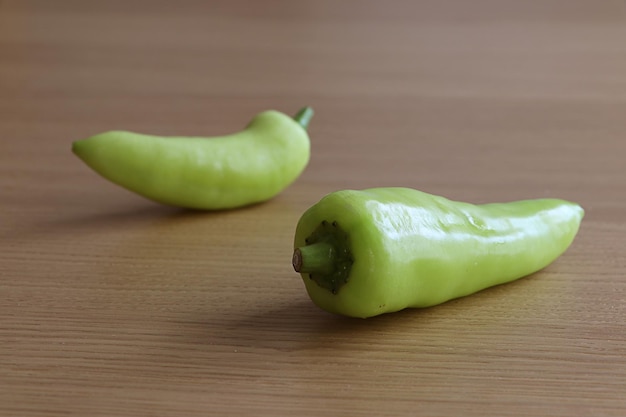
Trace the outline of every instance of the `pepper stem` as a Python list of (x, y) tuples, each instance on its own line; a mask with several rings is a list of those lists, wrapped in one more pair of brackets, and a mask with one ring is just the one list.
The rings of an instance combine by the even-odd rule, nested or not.
[(295, 249), (293, 254), (292, 263), (296, 272), (302, 273), (303, 277), (308, 274), (308, 279), (323, 288), (335, 295), (349, 280), (352, 266), (354, 262), (349, 243), (349, 236), (340, 226), (337, 221), (331, 221), (323, 220), (319, 225), (309, 236), (304, 239), (305, 245)]
[(309, 124), (314, 114), (314, 110), (310, 107), (308, 106), (299, 110), (297, 114), (293, 117), (294, 120), (304, 128), (304, 130), (307, 130)]
[(295, 271), (303, 273), (318, 273), (327, 274), (332, 273), (336, 265), (335, 254), (336, 252), (334, 247), (330, 243), (324, 242), (320, 242), (294, 249), (292, 263)]

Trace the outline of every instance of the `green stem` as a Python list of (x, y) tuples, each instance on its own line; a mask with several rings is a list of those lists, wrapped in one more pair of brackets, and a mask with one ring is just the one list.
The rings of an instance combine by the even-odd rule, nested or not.
[(309, 273), (318, 273), (327, 274), (332, 273), (336, 265), (335, 254), (336, 252), (334, 246), (326, 242), (320, 242), (295, 249), (292, 260), (293, 266), (296, 272)]
[(306, 130), (307, 130), (309, 124), (314, 114), (314, 110), (310, 107), (308, 106), (299, 110), (297, 114), (292, 118), (298, 123)]

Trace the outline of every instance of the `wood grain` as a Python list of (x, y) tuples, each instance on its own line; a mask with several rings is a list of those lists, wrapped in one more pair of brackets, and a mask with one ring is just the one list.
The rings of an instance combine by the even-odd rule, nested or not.
[[(3, 0), (0, 11), (0, 416), (277, 416), (364, 415), (459, 416), (622, 416), (626, 414), (626, 281), (626, 168), (626, 7), (623, 1), (402, 1), (149, 1)], [(329, 191), (390, 185), (407, 186), (461, 200), (481, 202), (550, 196), (578, 201), (587, 212), (575, 244), (555, 263), (533, 276), (429, 309), (410, 310), (365, 321), (331, 316), (312, 305), (290, 263), (294, 227), (302, 212)], [(307, 103), (317, 111), (310, 130), (314, 156), (300, 179), (273, 201), (239, 210), (210, 213), (192, 212), (156, 205), (108, 183), (85, 167), (68, 149), (73, 140), (116, 128), (152, 133), (212, 135), (238, 130), (256, 113), (269, 107), (291, 113)]]

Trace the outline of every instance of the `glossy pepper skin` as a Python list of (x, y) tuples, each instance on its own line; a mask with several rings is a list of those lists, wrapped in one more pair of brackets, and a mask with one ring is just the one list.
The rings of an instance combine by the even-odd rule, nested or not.
[(105, 178), (129, 190), (152, 200), (169, 205), (205, 210), (228, 209), (265, 201), (275, 196), (296, 180), (308, 164), (310, 153), (310, 142), (306, 130), (313, 113), (311, 108), (305, 107), (293, 118), (277, 111), (269, 110), (256, 115), (244, 130), (230, 135), (209, 138), (197, 137), (161, 137), (122, 131), (111, 131), (72, 143), (72, 151), (90, 167)]
[(578, 204), (556, 199), (542, 199), (480, 205), (459, 202), (407, 188), (376, 188), (361, 191), (345, 190), (329, 194), (303, 214), (296, 228), (293, 260), (294, 270), (300, 272), (310, 298), (322, 309), (342, 315), (365, 318), (413, 307), (428, 307), (526, 276), (547, 266), (567, 249), (575, 237), (584, 213)]

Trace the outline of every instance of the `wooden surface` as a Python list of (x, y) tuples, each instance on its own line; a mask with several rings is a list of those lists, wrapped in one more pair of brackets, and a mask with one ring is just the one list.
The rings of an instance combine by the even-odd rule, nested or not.
[[(0, 11), (0, 416), (385, 416), (626, 416), (626, 164), (626, 4), (622, 1), (333, 1), (57, 1), (3, 0)], [(340, 189), (395, 185), (410, 187), (475, 203), (550, 196), (578, 201), (587, 212), (574, 246), (552, 265), (531, 277), (425, 310), (411, 310), (367, 320), (353, 320), (329, 315), (312, 305), (290, 263), (295, 225), (301, 213), (326, 193)], [(70, 153), (70, 142), (105, 130), (123, 129), (160, 134), (212, 135), (240, 130), (256, 112), (271, 108), (291, 113), (307, 103), (314, 107), (311, 163), (297, 182), (272, 201), (245, 209), (212, 213), (190, 212), (151, 203), (101, 179)]]

